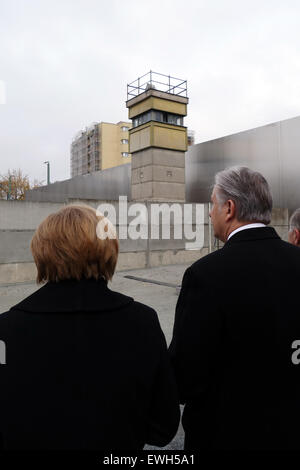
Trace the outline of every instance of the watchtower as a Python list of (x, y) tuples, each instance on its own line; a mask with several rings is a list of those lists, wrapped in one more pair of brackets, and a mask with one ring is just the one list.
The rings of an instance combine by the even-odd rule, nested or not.
[(127, 85), (127, 100), (126, 105), (129, 111), (129, 117), (132, 121), (132, 127), (129, 132), (129, 151), (132, 155), (131, 194), (132, 200), (142, 201), (146, 200), (159, 201), (185, 201), (185, 154), (188, 145), (187, 130), (182, 121), (187, 114), (187, 81), (151, 71)]

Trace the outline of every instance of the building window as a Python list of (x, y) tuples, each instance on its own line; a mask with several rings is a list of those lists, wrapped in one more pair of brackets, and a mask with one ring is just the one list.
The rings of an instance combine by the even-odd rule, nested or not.
[(129, 129), (130, 128), (126, 126), (122, 126), (121, 129), (123, 131), (128, 131)]
[(121, 139), (121, 143), (124, 144), (128, 144), (128, 139)]
[(127, 152), (122, 152), (121, 155), (122, 153), (122, 157), (128, 157), (129, 155), (129, 153)]
[(156, 111), (155, 114), (155, 118), (154, 118), (156, 121), (163, 122), (163, 112), (159, 111)]
[(136, 127), (141, 125), (152, 120), (153, 119), (151, 111), (148, 111), (138, 116), (133, 119), (133, 127)]

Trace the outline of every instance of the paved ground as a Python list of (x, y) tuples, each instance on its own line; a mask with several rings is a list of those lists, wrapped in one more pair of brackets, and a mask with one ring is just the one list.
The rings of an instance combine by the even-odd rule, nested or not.
[[(161, 325), (166, 337), (168, 345), (171, 339), (174, 319), (175, 308), (178, 296), (178, 287), (181, 283), (182, 277), (187, 265), (172, 265), (146, 269), (134, 270), (117, 273), (109, 287), (117, 291), (133, 297), (136, 300), (144, 303), (152, 307), (157, 311)], [(39, 288), (35, 283), (24, 283), (12, 285), (0, 285), (0, 313), (4, 312)], [(173, 441), (165, 449), (183, 449), (183, 431), (181, 425), (177, 434)], [(147, 449), (156, 449), (153, 447), (147, 447)]]

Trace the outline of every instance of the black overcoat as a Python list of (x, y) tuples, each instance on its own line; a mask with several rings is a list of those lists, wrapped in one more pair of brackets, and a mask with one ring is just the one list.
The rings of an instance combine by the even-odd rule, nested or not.
[(104, 280), (70, 280), (56, 283), (48, 283), (7, 312), (0, 315), (0, 338), (6, 344), (6, 364), (0, 364), (0, 431), (5, 449), (51, 449), (82, 450), (141, 449), (146, 443), (163, 447), (172, 439), (177, 430), (180, 415), (176, 387), (167, 351), (166, 343), (155, 311), (125, 295), (111, 291)]
[(183, 417), (186, 449), (300, 449), (300, 364), (292, 360), (293, 353), (297, 356), (294, 341), (300, 340), (300, 304), (299, 300), (300, 270), (300, 249), (281, 240), (272, 227), (246, 229), (233, 235), (223, 248), (200, 259), (185, 272), (176, 310), (173, 338), (169, 348), (176, 375), (181, 401), (185, 406)]

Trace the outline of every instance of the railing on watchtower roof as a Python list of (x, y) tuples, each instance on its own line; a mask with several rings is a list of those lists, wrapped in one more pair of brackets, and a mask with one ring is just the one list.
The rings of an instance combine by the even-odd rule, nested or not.
[(133, 81), (127, 85), (127, 101), (150, 89), (154, 89), (175, 95), (187, 97), (187, 80), (176, 78), (171, 76), (158, 73), (150, 70), (151, 71)]

